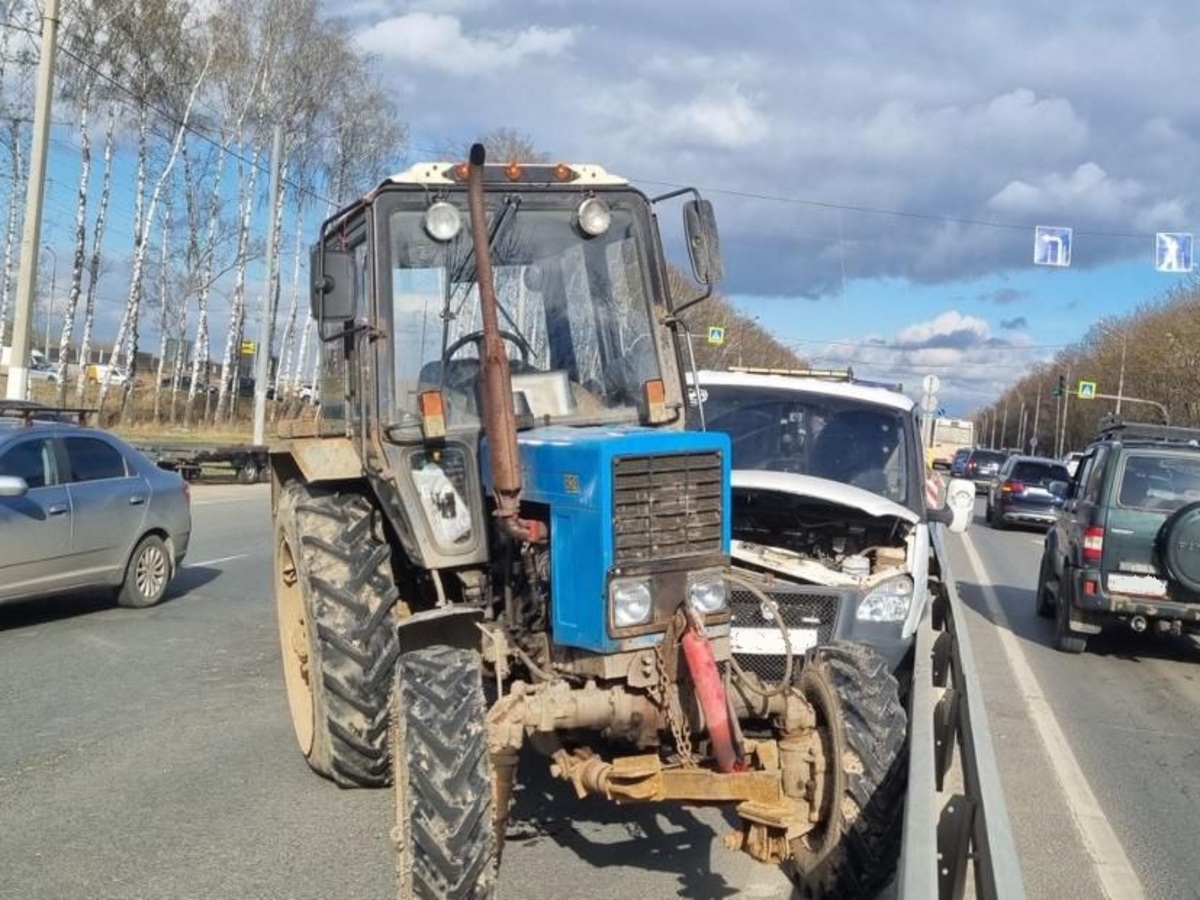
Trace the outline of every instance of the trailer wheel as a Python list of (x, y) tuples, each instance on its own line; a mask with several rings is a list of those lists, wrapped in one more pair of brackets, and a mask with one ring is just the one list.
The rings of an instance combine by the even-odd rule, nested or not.
[(260, 468), (253, 458), (248, 458), (241, 462), (236, 474), (237, 480), (240, 484), (247, 485), (255, 483), (260, 480), (261, 472)]
[(399, 650), (394, 620), (407, 609), (400, 599), (391, 568), (391, 548), (375, 531), (377, 513), (368, 499), (358, 493), (322, 491), (291, 481), (281, 491), (277, 516), (276, 555), (276, 599), (284, 673), (293, 724), (299, 747), (313, 770), (344, 787), (387, 785), (391, 778), (387, 731), (393, 667)]
[(396, 848), (397, 887), (400, 900), (416, 898), (469, 898), (487, 900), (495, 896), (500, 844), (494, 816), (490, 758), (487, 750), (486, 705), (482, 684), (480, 656), (477, 652), (438, 645), (403, 653), (396, 669), (391, 736), (395, 776), (396, 825), (391, 835)]
[(865, 646), (838, 642), (818, 648), (809, 655), (796, 685), (815, 708), (830, 766), (822, 819), (818, 829), (792, 841), (790, 874), (803, 893), (828, 900), (874, 896), (891, 878), (898, 862), (907, 774), (906, 714), (900, 702), (898, 686), (882, 657)]

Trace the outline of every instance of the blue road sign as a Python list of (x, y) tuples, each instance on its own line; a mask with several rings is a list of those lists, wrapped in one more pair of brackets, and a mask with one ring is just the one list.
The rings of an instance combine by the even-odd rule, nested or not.
[(708, 326), (707, 343), (714, 345), (722, 345), (725, 340), (725, 328), (721, 326)]
[(1157, 271), (1168, 273), (1190, 273), (1193, 269), (1193, 235), (1189, 233), (1156, 233), (1155, 266)]
[(1034, 264), (1053, 267), (1069, 267), (1071, 259), (1072, 231), (1071, 227), (1047, 226), (1035, 226)]

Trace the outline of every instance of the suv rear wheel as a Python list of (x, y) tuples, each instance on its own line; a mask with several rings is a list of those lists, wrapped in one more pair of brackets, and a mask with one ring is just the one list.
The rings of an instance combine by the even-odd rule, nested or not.
[(1062, 578), (1060, 582), (1056, 607), (1056, 622), (1055, 643), (1056, 649), (1064, 653), (1079, 654), (1086, 650), (1087, 636), (1071, 632), (1069, 621), (1071, 605), (1073, 601), (1070, 578)]
[(1053, 573), (1053, 562), (1048, 550), (1043, 552), (1035, 596), (1035, 606), (1038, 617), (1051, 618), (1055, 616), (1055, 599), (1049, 589), (1050, 584), (1056, 580)]

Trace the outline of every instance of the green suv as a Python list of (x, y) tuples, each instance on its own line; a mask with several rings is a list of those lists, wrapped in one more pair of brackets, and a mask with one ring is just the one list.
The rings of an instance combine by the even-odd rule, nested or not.
[(1054, 487), (1065, 492), (1065, 504), (1046, 538), (1036, 593), (1037, 614), (1056, 619), (1056, 648), (1066, 653), (1081, 653), (1089, 635), (1099, 633), (1104, 626), (1119, 624), (1141, 634), (1149, 629), (1178, 635), (1186, 631), (1200, 631), (1200, 430), (1114, 421), (1106, 423), (1080, 461), (1072, 481)]

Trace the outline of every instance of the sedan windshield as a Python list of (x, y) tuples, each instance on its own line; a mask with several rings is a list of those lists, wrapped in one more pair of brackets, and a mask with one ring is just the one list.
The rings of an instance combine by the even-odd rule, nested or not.
[[(489, 196), (489, 230), (492, 236), (492, 262), (501, 330), (511, 366), (516, 411), (539, 421), (573, 422), (635, 420), (642, 383), (659, 377), (660, 367), (651, 326), (651, 302), (640, 245), (642, 233), (632, 209), (612, 199), (612, 220), (605, 233), (591, 238), (579, 229), (575, 215), (579, 197), (512, 196)], [(464, 196), (457, 198), (464, 226), (455, 238), (442, 244), (429, 237), (424, 226), (424, 208), (396, 210), (389, 216), (394, 367), (398, 413), (415, 413), (417, 393), (442, 387), (449, 425), (477, 425), (479, 418), (480, 349), (482, 340), (481, 306)]]
[(732, 443), (734, 469), (779, 471), (814, 476), (862, 488), (902, 504), (906, 502), (909, 490), (907, 445), (905, 439), (905, 415), (900, 411), (840, 397), (784, 391), (769, 391), (709, 386), (702, 395), (708, 429), (729, 433)]

